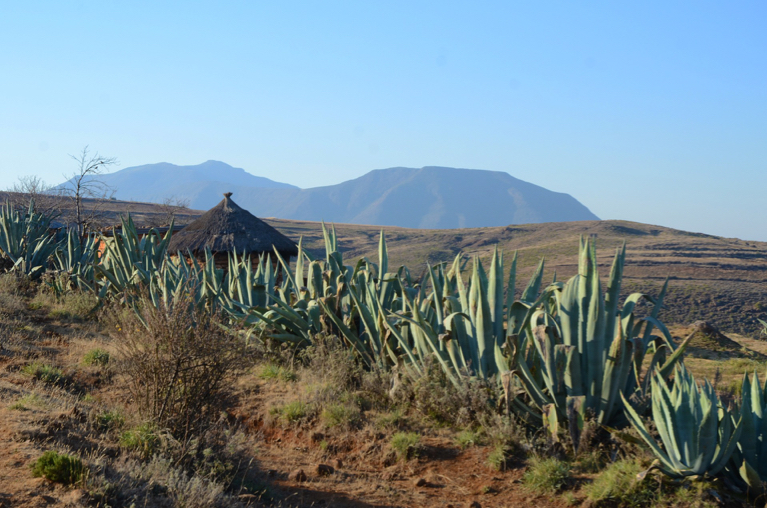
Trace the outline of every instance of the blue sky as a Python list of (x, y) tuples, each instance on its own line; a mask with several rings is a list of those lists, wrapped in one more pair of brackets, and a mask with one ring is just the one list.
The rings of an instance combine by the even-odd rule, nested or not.
[(556, 191), (569, 192), (604, 219), (624, 219), (753, 240), (767, 240), (767, 2), (646, 1), (640, 2), (122, 2), (1, 2), (0, 16), (0, 189), (10, 186), (19, 175), (36, 174), (55, 184), (73, 167), (67, 156), (86, 146), (119, 159), (121, 167), (164, 161), (190, 165), (214, 158), (273, 179), (305, 187), (338, 183), (379, 167), (434, 165), (499, 170)]

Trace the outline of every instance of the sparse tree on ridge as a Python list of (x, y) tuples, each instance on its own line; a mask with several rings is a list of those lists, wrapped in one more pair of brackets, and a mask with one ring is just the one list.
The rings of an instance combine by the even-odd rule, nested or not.
[[(105, 172), (109, 167), (118, 164), (117, 158), (111, 157), (103, 157), (96, 152), (95, 154), (90, 153), (89, 146), (85, 146), (79, 155), (69, 155), (77, 164), (77, 170), (68, 176), (66, 182), (63, 186), (63, 193), (73, 201), (75, 214), (74, 221), (79, 235), (83, 236), (86, 230), (93, 228), (98, 221), (99, 213), (104, 202), (114, 195), (114, 190), (97, 177)], [(84, 211), (83, 199), (93, 199), (93, 205)]]
[(149, 225), (157, 227), (169, 226), (177, 214), (188, 209), (190, 205), (190, 200), (187, 198), (182, 198), (174, 195), (163, 199), (160, 205), (160, 213), (151, 219), (149, 221)]
[(15, 208), (20, 209), (24, 209), (28, 208), (31, 201), (34, 201), (35, 210), (50, 218), (55, 219), (62, 215), (61, 201), (62, 201), (60, 189), (47, 183), (39, 177), (34, 175), (29, 175), (25, 176), (20, 176), (15, 184), (7, 190), (6, 195), (8, 202)]

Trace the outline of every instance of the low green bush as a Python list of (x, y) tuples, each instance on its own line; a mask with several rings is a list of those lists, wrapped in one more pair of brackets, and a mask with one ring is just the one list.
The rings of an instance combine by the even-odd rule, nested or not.
[(74, 291), (57, 297), (53, 293), (43, 292), (39, 293), (32, 302), (40, 308), (50, 308), (48, 315), (49, 318), (63, 320), (85, 320), (91, 318), (94, 310), (98, 304), (98, 298), (93, 294), (78, 291)]
[(101, 348), (96, 348), (89, 351), (85, 354), (83, 358), (82, 363), (87, 366), (106, 366), (109, 362), (111, 358), (109, 353)]
[(375, 422), (376, 426), (380, 428), (400, 428), (407, 422), (407, 417), (400, 408), (395, 408), (390, 411), (380, 414), (376, 417)]
[(44, 477), (50, 481), (70, 485), (80, 482), (85, 474), (86, 469), (81, 460), (75, 457), (65, 454), (61, 454), (55, 451), (45, 451), (42, 456), (38, 458), (32, 466), (32, 474), (36, 477)]

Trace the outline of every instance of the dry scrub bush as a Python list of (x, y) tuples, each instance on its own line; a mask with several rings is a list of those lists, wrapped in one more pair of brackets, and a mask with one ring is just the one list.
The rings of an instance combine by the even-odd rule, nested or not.
[(307, 394), (308, 402), (315, 407), (326, 426), (347, 429), (359, 426), (363, 422), (362, 411), (374, 408), (388, 408), (389, 402), (387, 393), (390, 383), (389, 374), (376, 369), (366, 370), (353, 351), (336, 336), (318, 335), (311, 346), (301, 352), (299, 358), (304, 367), (301, 376)]
[(27, 308), (22, 298), (29, 291), (30, 283), (26, 277), (18, 275), (14, 273), (0, 274), (0, 316), (9, 317), (17, 317)]
[(432, 356), (426, 360), (424, 374), (419, 378), (413, 381), (403, 376), (403, 383), (394, 395), (397, 402), (411, 404), (420, 413), (437, 424), (449, 425), (459, 427), (467, 427), (481, 423), (487, 416), (494, 414), (491, 402), (495, 394), (491, 383), (464, 375), (460, 387), (454, 386), (446, 376), (439, 363)]
[(108, 325), (116, 342), (120, 370), (126, 375), (128, 387), (142, 417), (149, 419), (162, 428), (168, 429), (173, 436), (184, 441), (205, 430), (225, 407), (233, 377), (251, 364), (245, 342), (235, 333), (229, 332), (220, 326), (220, 316), (194, 306), (192, 300), (182, 299), (169, 308), (162, 306), (158, 309), (145, 300), (138, 308), (137, 315), (117, 311)]
[(19, 296), (28, 294), (34, 287), (32, 281), (26, 275), (13, 272), (5, 273), (0, 274), (0, 294), (7, 294)]
[(63, 294), (57, 295), (48, 285), (42, 284), (38, 286), (38, 292), (30, 303), (31, 308), (48, 310), (48, 318), (68, 321), (85, 320), (92, 319), (95, 315), (95, 311), (99, 303), (98, 297), (92, 293), (75, 289)]

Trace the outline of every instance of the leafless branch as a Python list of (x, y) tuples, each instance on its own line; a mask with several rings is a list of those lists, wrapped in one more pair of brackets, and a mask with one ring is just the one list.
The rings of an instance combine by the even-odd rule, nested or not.
[[(74, 203), (74, 220), (78, 233), (82, 236), (87, 230), (92, 229), (100, 225), (101, 211), (105, 202), (109, 200), (114, 194), (114, 190), (97, 177), (102, 174), (110, 167), (119, 163), (115, 157), (103, 157), (97, 153), (91, 154), (87, 145), (79, 155), (69, 155), (77, 163), (77, 169), (68, 176), (64, 176), (68, 179), (64, 185), (64, 192)], [(92, 200), (87, 209), (82, 205), (85, 199)]]
[(39, 177), (34, 175), (30, 176), (21, 176), (15, 184), (6, 191), (6, 197), (11, 205), (15, 208), (20, 209), (27, 209), (31, 201), (34, 201), (35, 209), (38, 213), (44, 214), (52, 219), (56, 219), (62, 215), (62, 202), (60, 192), (57, 188), (48, 184)]

